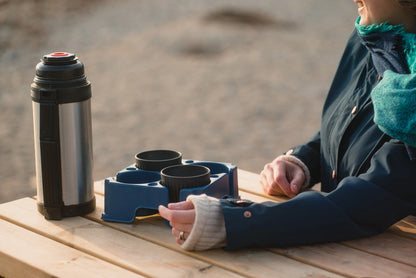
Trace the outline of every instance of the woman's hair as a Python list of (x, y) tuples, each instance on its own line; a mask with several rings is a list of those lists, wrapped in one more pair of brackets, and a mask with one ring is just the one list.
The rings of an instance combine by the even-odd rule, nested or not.
[(416, 0), (395, 0), (399, 5), (410, 10), (416, 15)]

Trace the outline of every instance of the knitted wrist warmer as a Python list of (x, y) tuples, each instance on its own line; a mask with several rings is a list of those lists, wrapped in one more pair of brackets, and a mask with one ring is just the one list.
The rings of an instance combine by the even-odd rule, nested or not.
[(187, 200), (189, 200), (194, 204), (196, 215), (194, 224), (189, 236), (181, 246), (184, 250), (204, 250), (222, 247), (226, 245), (226, 235), (224, 219), (219, 199), (217, 199), (204, 194), (199, 196), (193, 195), (188, 196)]
[(281, 155), (276, 158), (276, 160), (281, 160), (290, 162), (295, 164), (299, 166), (303, 171), (305, 175), (305, 180), (302, 186), (301, 185), (301, 189), (306, 189), (310, 184), (311, 177), (310, 172), (308, 168), (301, 160), (296, 157), (295, 156), (286, 154), (287, 155)]

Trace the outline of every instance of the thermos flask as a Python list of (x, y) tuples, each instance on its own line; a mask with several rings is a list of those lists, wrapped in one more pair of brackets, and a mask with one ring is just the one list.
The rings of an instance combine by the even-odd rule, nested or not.
[(56, 220), (66, 217), (87, 214), (95, 209), (95, 200), (92, 171), (93, 165), (92, 141), (91, 102), (91, 85), (84, 73), (84, 66), (74, 54), (65, 52), (56, 52), (44, 56), (36, 67), (36, 74), (31, 85), (31, 93), (33, 112), (36, 174), (38, 209), (47, 219)]

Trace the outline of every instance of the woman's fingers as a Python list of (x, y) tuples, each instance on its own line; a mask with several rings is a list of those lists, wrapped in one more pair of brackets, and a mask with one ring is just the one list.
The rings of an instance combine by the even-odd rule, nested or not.
[(194, 207), (193, 203), (189, 201), (183, 201), (181, 202), (173, 203), (169, 203), (168, 206), (169, 209), (174, 210), (184, 210), (193, 209)]
[(293, 163), (287, 161), (281, 160), (274, 160), (273, 162), (266, 164), (260, 176), (260, 183), (265, 193), (271, 195), (285, 195), (292, 198), (299, 193), (300, 188), (304, 181), (305, 177), (302, 169), (297, 165)]
[(274, 170), (271, 164), (271, 163), (267, 164), (266, 164), (263, 170), (260, 175), (260, 183), (265, 193), (271, 195), (277, 195), (282, 194), (277, 183), (275, 182), (274, 175)]
[(172, 211), (170, 210), (164, 206), (163, 205), (159, 205), (158, 209), (161, 216), (162, 217), (167, 220), (170, 221), (171, 217)]
[(176, 223), (193, 223), (195, 219), (195, 212), (193, 209), (183, 210), (175, 210), (167, 208), (161, 205), (159, 207), (159, 212), (161, 216), (171, 222)]
[(285, 165), (278, 161), (274, 161), (266, 165), (261, 173), (260, 182), (262, 186), (265, 193), (271, 195), (286, 195), (291, 194), (289, 181), (288, 183), (287, 179)]
[(274, 178), (275, 182), (283, 194), (289, 197), (293, 197), (294, 196), (290, 188), (289, 175), (289, 165), (284, 161), (277, 161), (275, 166), (274, 169)]
[(294, 172), (293, 177), (290, 181), (290, 185), (292, 193), (296, 194), (295, 195), (299, 193), (301, 186), (305, 181), (305, 175), (302, 169), (298, 168), (296, 168)]
[(169, 221), (169, 222), (172, 227), (172, 233), (176, 238), (177, 244), (183, 244), (189, 234), (192, 230), (195, 219), (195, 210), (192, 202), (188, 202), (173, 203), (169, 204), (168, 208), (164, 206), (160, 205), (159, 208), (159, 212), (162, 217)]
[[(172, 228), (172, 234), (178, 239), (183, 242), (184, 241), (189, 237), (191, 230), (180, 230), (176, 228)], [(183, 236), (181, 240), (181, 233), (182, 231), (182, 236)]]

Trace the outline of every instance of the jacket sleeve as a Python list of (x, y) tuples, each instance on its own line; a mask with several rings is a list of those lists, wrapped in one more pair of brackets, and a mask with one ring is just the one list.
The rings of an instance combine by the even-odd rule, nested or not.
[(392, 141), (385, 144), (373, 157), (368, 171), (357, 177), (348, 177), (343, 179), (335, 190), (328, 194), (324, 194), (311, 191), (302, 193), (290, 200), (282, 203), (267, 202), (263, 203), (243, 203), (230, 200), (221, 200), (222, 209), (226, 226), (227, 242), (227, 249), (236, 249), (246, 247), (279, 247), (348, 240), (372, 235), (382, 232), (394, 223), (407, 216), (416, 213), (416, 164), (410, 161), (403, 144), (397, 141)]

